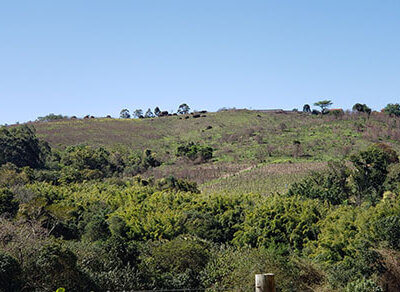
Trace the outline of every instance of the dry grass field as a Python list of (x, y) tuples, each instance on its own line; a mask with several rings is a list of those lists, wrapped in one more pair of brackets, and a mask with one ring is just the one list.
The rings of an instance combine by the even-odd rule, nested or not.
[(201, 185), (201, 190), (206, 193), (225, 192), (252, 193), (268, 195), (274, 193), (282, 193), (286, 191), (292, 183), (300, 180), (312, 171), (316, 171), (324, 169), (328, 165), (324, 162), (305, 162), (301, 163), (288, 163), (274, 164), (260, 165), (241, 170), (237, 173), (228, 175), (208, 182)]

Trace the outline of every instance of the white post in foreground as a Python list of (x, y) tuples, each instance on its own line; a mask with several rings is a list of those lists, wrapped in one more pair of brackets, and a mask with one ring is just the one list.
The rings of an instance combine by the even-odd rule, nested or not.
[(274, 276), (274, 274), (270, 273), (268, 274), (256, 274), (255, 277), (255, 291), (258, 292), (276, 292)]

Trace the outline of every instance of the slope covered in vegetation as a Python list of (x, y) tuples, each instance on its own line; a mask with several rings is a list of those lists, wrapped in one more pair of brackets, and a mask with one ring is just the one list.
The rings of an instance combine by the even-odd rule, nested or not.
[[(354, 151), (360, 150), (371, 142), (383, 140), (388, 143), (393, 143), (396, 150), (400, 149), (398, 141), (400, 137), (400, 119), (379, 113), (372, 113), (370, 117), (363, 114), (346, 114), (341, 116), (329, 115), (313, 115), (300, 112), (271, 112), (240, 110), (232, 110), (213, 113), (207, 113), (198, 118), (189, 115), (171, 116), (147, 119), (111, 119), (107, 118), (68, 120), (34, 123), (38, 136), (49, 142), (51, 146), (58, 148), (84, 143), (90, 145), (108, 147), (128, 147), (135, 150), (152, 149), (166, 162), (174, 161), (176, 147), (182, 143), (197, 142), (213, 147), (215, 151), (215, 157), (217, 161), (252, 162), (271, 162), (282, 159), (299, 158), (323, 161), (333, 158), (343, 157)], [(300, 142), (300, 147), (295, 147), (296, 141)]]
[[(206, 183), (207, 187), (221, 190), (221, 186), (239, 184), (248, 182), (247, 177), (251, 176), (253, 183), (258, 182), (249, 190), (253, 191), (262, 189), (263, 193), (272, 191), (285, 190), (290, 183), (285, 179), (294, 167), (290, 164), (278, 169), (273, 173), (260, 171), (272, 163), (297, 163), (294, 177), (299, 177), (320, 166), (319, 162), (347, 159), (351, 154), (365, 148), (372, 143), (384, 141), (397, 151), (400, 151), (400, 119), (376, 112), (371, 114), (347, 113), (343, 115), (315, 115), (299, 112), (231, 110), (202, 114), (198, 119), (190, 115), (170, 116), (147, 119), (113, 119), (107, 118), (72, 120), (57, 120), (53, 122), (38, 122), (33, 124), (39, 137), (49, 142), (52, 147), (62, 149), (69, 145), (84, 144), (122, 152), (132, 151), (141, 156), (143, 149), (151, 149), (153, 153), (162, 164), (159, 168), (149, 170), (144, 176), (160, 178), (170, 175), (194, 181), (200, 184)], [(176, 156), (177, 147), (192, 142), (213, 148), (213, 159), (199, 163)], [(279, 175), (274, 185), (265, 185), (264, 176)], [(233, 174), (236, 182), (230, 184)]]
[[(167, 289), (203, 289), (207, 291), (253, 291), (255, 273), (274, 272), (281, 291), (398, 291), (400, 287), (398, 267), (400, 263), (400, 173), (398, 133), (398, 119), (379, 114), (370, 115), (314, 116), (297, 113), (280, 114), (245, 111), (230, 111), (194, 118), (165, 117), (156, 119), (120, 120), (101, 119), (60, 121), (34, 124), (37, 131), (27, 126), (0, 128), (0, 286), (3, 291), (52, 291), (63, 286), (69, 291), (107, 291)], [(251, 127), (259, 127), (250, 134), (245, 134)], [(120, 138), (111, 139), (119, 128)]]

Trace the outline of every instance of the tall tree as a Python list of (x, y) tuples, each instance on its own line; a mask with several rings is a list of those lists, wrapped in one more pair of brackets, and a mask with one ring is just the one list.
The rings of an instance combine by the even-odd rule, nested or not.
[(130, 113), (128, 109), (122, 109), (120, 113), (120, 118), (125, 119), (129, 119), (131, 117)]
[(367, 113), (368, 115), (368, 117), (371, 113), (371, 108), (370, 108), (365, 104), (357, 103), (353, 106), (352, 110), (355, 112), (363, 113)]
[(9, 128), (4, 127), (0, 128), (0, 165), (4, 164), (8, 162), (12, 163), (19, 167), (29, 166), (33, 168), (36, 168), (44, 166), (46, 158), (50, 152), (50, 146), (45, 142), (38, 139), (35, 133), (35, 129), (24, 125), (19, 127)]
[(360, 205), (364, 198), (375, 204), (382, 195), (384, 190), (384, 184), (388, 171), (388, 166), (393, 163), (398, 163), (398, 155), (389, 145), (378, 143), (368, 147), (368, 149), (350, 157), (350, 161), (353, 163), (354, 169), (352, 170), (351, 179), (352, 184), (356, 198), (356, 204)]
[(322, 100), (320, 101), (319, 101), (315, 103), (314, 102), (314, 106), (316, 106), (320, 107), (322, 112), (324, 112), (333, 104), (331, 100)]
[(311, 108), (309, 104), (305, 104), (303, 107), (303, 112), (310, 113), (311, 112)]
[(137, 118), (143, 118), (143, 111), (140, 109), (136, 109), (134, 112), (134, 117)]
[(156, 107), (154, 110), (155, 117), (156, 115), (158, 117), (160, 115), (161, 111), (159, 108), (160, 107)]
[(144, 117), (147, 118), (153, 118), (154, 116), (154, 115), (150, 108), (148, 108), (148, 110), (146, 112)]
[(189, 113), (190, 107), (185, 103), (184, 103), (180, 105), (177, 111), (179, 115), (180, 114), (185, 114)]
[(396, 103), (397, 104), (388, 104), (384, 109), (384, 111), (385, 113), (391, 115), (389, 116), (394, 116), (399, 117), (400, 115), (400, 104)]

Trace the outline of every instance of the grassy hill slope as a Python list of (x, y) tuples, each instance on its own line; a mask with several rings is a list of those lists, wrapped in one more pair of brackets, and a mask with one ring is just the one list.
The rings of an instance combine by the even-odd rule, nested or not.
[[(395, 150), (400, 151), (400, 120), (378, 113), (373, 113), (370, 118), (362, 115), (346, 114), (341, 117), (327, 116), (314, 116), (296, 112), (278, 113), (244, 110), (233, 110), (214, 113), (208, 113), (199, 118), (180, 116), (174, 116), (149, 119), (103, 119), (65, 120), (43, 123), (34, 123), (38, 136), (48, 141), (53, 147), (62, 148), (68, 145), (85, 144), (110, 148), (129, 149), (140, 151), (151, 148), (164, 163), (163, 166), (149, 171), (147, 175), (159, 177), (171, 174), (196, 181), (203, 185), (204, 190), (217, 190), (237, 188), (262, 193), (266, 188), (270, 190), (281, 190), (290, 181), (312, 169), (320, 168), (323, 162), (333, 159), (344, 159), (350, 154), (364, 148), (374, 142), (383, 141), (391, 145)], [(175, 157), (177, 145), (191, 141), (214, 147), (214, 160), (206, 164), (195, 165), (191, 162), (179, 160)], [(272, 168), (268, 166), (273, 163), (288, 163), (281, 167)], [(278, 181), (282, 182), (272, 187)], [(277, 174), (281, 179), (276, 179)]]

